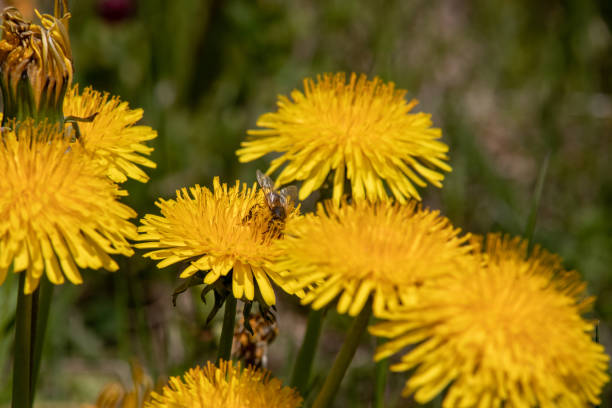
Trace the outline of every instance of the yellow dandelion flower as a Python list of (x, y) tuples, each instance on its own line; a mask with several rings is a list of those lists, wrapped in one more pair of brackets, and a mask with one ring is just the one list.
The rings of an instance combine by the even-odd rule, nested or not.
[(36, 289), (43, 274), (54, 284), (64, 283), (64, 276), (75, 285), (83, 282), (78, 268), (117, 270), (119, 266), (108, 254), (121, 254), (129, 256), (134, 252), (125, 238), (134, 239), (137, 234), (136, 227), (127, 220), (137, 215), (132, 209), (116, 200), (125, 193), (110, 180), (102, 174), (100, 168), (88, 159), (77, 144), (70, 145), (54, 127), (33, 126), (25, 124), (16, 127), (16, 131), (3, 130), (0, 146), (0, 244), (0, 285), (4, 280), (11, 263), (15, 272), (26, 273), (25, 290), (27, 295)]
[(606, 373), (608, 358), (604, 353), (603, 347), (592, 340), (594, 324), (580, 317), (592, 300), (583, 296), (585, 286), (574, 273), (564, 270), (558, 257), (537, 247), (527, 258), (527, 243), (519, 239), (488, 235), (487, 248), (480, 264), (474, 263), (475, 267), (449, 276), (430, 289), (417, 308), (397, 310), (388, 316), (389, 321), (370, 328), (372, 334), (394, 338), (378, 349), (374, 359), (379, 360), (387, 357), (405, 346), (415, 345), (391, 370), (398, 371), (415, 369), (404, 390), (404, 395), (412, 394), (419, 403), (428, 402), (448, 386), (442, 407), (583, 407), (599, 403), (599, 393), (609, 377)]
[(283, 387), (281, 381), (272, 377), (268, 371), (255, 369), (251, 367), (241, 370), (240, 363), (233, 365), (231, 361), (221, 361), (219, 368), (209, 362), (205, 368), (196, 367), (187, 371), (182, 378), (172, 377), (161, 393), (153, 392), (151, 401), (144, 404), (147, 408), (215, 408), (219, 407), (230, 408), (295, 408), (301, 405), (302, 399), (294, 389), (287, 387)]
[(302, 300), (303, 305), (311, 303), (314, 309), (320, 309), (339, 295), (338, 312), (355, 316), (361, 311), (369, 296), (373, 293), (373, 311), (378, 317), (385, 309), (401, 304), (413, 304), (418, 301), (420, 290), (426, 285), (472, 259), (469, 246), (465, 245), (468, 236), (460, 237), (460, 230), (453, 227), (447, 218), (440, 216), (438, 211), (423, 210), (413, 201), (406, 205), (394, 204), (388, 201), (374, 204), (359, 202), (353, 205), (342, 203), (339, 208), (328, 201), (323, 205), (319, 204), (316, 214), (309, 214), (286, 223), (285, 238), (276, 243), (280, 255), (270, 267), (278, 273), (293, 280), (284, 289), (291, 291), (304, 289), (306, 293)]
[[(145, 157), (152, 152), (153, 148), (147, 146), (144, 142), (154, 139), (157, 135), (156, 131), (147, 126), (138, 126), (134, 125), (143, 117), (143, 109), (130, 109), (127, 102), (123, 102), (117, 97), (112, 97), (107, 93), (101, 93), (89, 87), (79, 94), (78, 86), (74, 86), (66, 95), (63, 109), (67, 118), (75, 118), (80, 132), (80, 137), (85, 149), (93, 154), (95, 160), (99, 161), (107, 169), (107, 175), (114, 181), (120, 183), (125, 182), (128, 177), (143, 182), (147, 182), (149, 177), (139, 166), (155, 168), (157, 164)], [(93, 119), (89, 121), (78, 120), (85, 118), (90, 118), (94, 115)]]
[[(128, 386), (118, 382), (113, 382), (106, 384), (98, 396), (95, 405), (91, 405), (83, 407), (100, 408), (137, 408), (144, 407), (145, 403), (150, 400), (154, 385), (152, 379), (141, 365), (136, 361), (131, 361), (131, 384)], [(161, 383), (158, 388), (161, 390)]]
[(431, 115), (423, 113), (409, 113), (419, 101), (406, 102), (404, 90), (396, 89), (393, 83), (384, 83), (378, 78), (369, 81), (365, 75), (358, 76), (353, 73), (347, 83), (344, 73), (319, 75), (316, 82), (311, 79), (304, 79), (304, 92), (293, 90), (290, 98), (279, 96), (277, 112), (263, 114), (256, 123), (261, 129), (247, 131), (250, 137), (237, 152), (240, 162), (252, 161), (274, 151), (282, 154), (271, 162), (268, 175), (286, 163), (277, 180), (278, 185), (290, 183), (295, 180), (303, 180), (298, 197), (303, 200), (322, 185), (330, 172), (334, 171), (333, 186), (333, 200), (338, 205), (344, 191), (345, 176), (350, 181), (352, 197), (357, 200), (367, 199), (371, 201), (387, 198), (384, 182), (398, 201), (404, 203), (408, 197), (421, 198), (413, 184), (424, 187), (427, 182), (440, 188), (444, 175), (437, 170), (450, 171), (450, 166), (446, 163), (448, 146), (438, 140), (441, 136), (440, 129), (432, 128)]
[[(275, 304), (275, 296), (269, 278), (278, 281), (279, 277), (267, 268), (266, 264), (273, 255), (272, 243), (279, 237), (281, 224), (276, 221), (267, 205), (262, 191), (255, 187), (251, 188), (236, 182), (235, 186), (230, 188), (225, 184), (221, 185), (217, 176), (213, 182), (213, 192), (199, 185), (178, 191), (176, 199), (166, 200), (160, 199), (156, 204), (161, 210), (161, 216), (148, 214), (142, 220), (140, 241), (149, 241), (135, 245), (139, 248), (156, 249), (144, 255), (155, 260), (162, 260), (156, 266), (163, 268), (181, 261), (189, 261), (189, 266), (181, 272), (180, 278), (187, 278), (199, 271), (205, 271), (204, 283), (209, 286), (232, 273), (231, 278), (233, 295), (238, 299), (254, 300), (259, 292), (266, 305), (271, 306)], [(288, 214), (288, 220), (297, 215), (297, 208)]]

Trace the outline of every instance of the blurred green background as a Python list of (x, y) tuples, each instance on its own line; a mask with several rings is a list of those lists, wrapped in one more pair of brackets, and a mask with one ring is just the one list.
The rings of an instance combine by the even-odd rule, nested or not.
[[(73, 0), (70, 30), (76, 71), (75, 81), (116, 95), (145, 111), (143, 122), (159, 131), (153, 158), (158, 165), (147, 184), (131, 181), (125, 184), (131, 195), (124, 200), (142, 215), (156, 211), (153, 203), (158, 197), (171, 198), (177, 188), (198, 183), (209, 186), (214, 175), (230, 183), (237, 178), (252, 184), (256, 168), (266, 169), (267, 160), (239, 165), (234, 152), (260, 114), (275, 109), (276, 96), (301, 87), (302, 78), (325, 72), (354, 71), (391, 80), (421, 102), (416, 109), (433, 114), (434, 125), (443, 129), (443, 139), (449, 146), (453, 172), (446, 177), (443, 190), (430, 187), (423, 191), (425, 205), (440, 209), (459, 227), (472, 232), (503, 231), (519, 235), (525, 231), (537, 177), (545, 157), (551, 155), (537, 220), (535, 241), (564, 258), (566, 267), (580, 270), (597, 300), (593, 317), (600, 319), (600, 339), (608, 351), (612, 350), (612, 156), (612, 2), (571, 0), (493, 2), (482, 0), (420, 1), (260, 0)], [(121, 261), (120, 272), (86, 271), (83, 286), (65, 285), (56, 289), (37, 398), (41, 406), (76, 406), (85, 402), (93, 403), (105, 382), (119, 379), (129, 382), (129, 359), (138, 359), (155, 379), (174, 374), (214, 356), (220, 330), (220, 314), (210, 327), (203, 326), (208, 306), (200, 304), (198, 291), (182, 296), (174, 309), (170, 295), (177, 282), (177, 269), (159, 270), (138, 255)], [(278, 313), (280, 336), (269, 349), (269, 369), (286, 381), (304, 329), (306, 313), (294, 300), (282, 295)], [(364, 339), (336, 401), (336, 406), (371, 407), (374, 339)], [(12, 275), (0, 289), (0, 405), (10, 402), (11, 354), (17, 279)], [(320, 377), (328, 369), (350, 322), (331, 311), (325, 323), (315, 370)], [(387, 406), (414, 406), (412, 400), (399, 398), (406, 374), (389, 374)], [(25, 11), (32, 6), (49, 11), (52, 1), (12, 1)], [(611, 386), (606, 387), (603, 406), (612, 406)]]

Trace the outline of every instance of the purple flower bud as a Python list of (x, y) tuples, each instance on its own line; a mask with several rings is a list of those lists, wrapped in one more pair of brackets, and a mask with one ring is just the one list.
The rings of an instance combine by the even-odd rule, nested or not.
[(119, 22), (127, 19), (133, 16), (136, 10), (137, 0), (98, 0), (98, 11), (101, 17), (108, 22), (113, 23)]

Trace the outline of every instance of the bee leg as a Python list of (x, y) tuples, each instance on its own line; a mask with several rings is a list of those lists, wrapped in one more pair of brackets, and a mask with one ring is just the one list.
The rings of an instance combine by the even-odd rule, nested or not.
[(278, 219), (272, 218), (269, 221), (265, 234), (267, 235), (271, 235), (274, 239), (279, 239), (283, 237), (283, 233), (284, 223)]
[(254, 204), (249, 210), (249, 212), (242, 220), (243, 223), (247, 222), (251, 220), (254, 214), (253, 214), (255, 209), (261, 207), (260, 204)]

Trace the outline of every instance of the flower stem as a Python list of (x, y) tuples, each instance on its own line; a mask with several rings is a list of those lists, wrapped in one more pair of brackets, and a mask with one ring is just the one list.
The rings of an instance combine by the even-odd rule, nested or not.
[(325, 313), (324, 309), (316, 310), (311, 309), (308, 316), (306, 331), (293, 369), (290, 385), (296, 388), (302, 396), (305, 396), (307, 391), (315, 355), (320, 337), (322, 325)]
[(31, 404), (32, 406), (35, 398), (36, 387), (39, 371), (42, 359), (42, 353), (51, 304), (54, 289), (54, 285), (47, 279), (41, 279), (40, 285), (36, 292), (37, 294), (37, 304), (34, 310), (36, 316), (32, 326), (34, 328), (32, 337), (34, 342), (32, 346), (33, 353), (32, 358), (31, 387)]
[(222, 360), (230, 360), (233, 339), (237, 301), (234, 296), (231, 295), (227, 297), (225, 304), (224, 317), (222, 329), (219, 346), (217, 362), (218, 364)]
[[(382, 360), (377, 362), (375, 366), (375, 379), (374, 408), (385, 408), (385, 392), (388, 370), (389, 364), (389, 360), (390, 359), (386, 358)], [(377, 337), (377, 346), (381, 346), (386, 340), (381, 337)]]
[(539, 205), (543, 190), (548, 167), (550, 154), (547, 154), (540, 168), (532, 203), (525, 230), (525, 236), (528, 242), (528, 254), (531, 253), (533, 246), (533, 238), (536, 226), (536, 222)]
[(334, 362), (329, 374), (326, 379), (321, 390), (314, 403), (312, 408), (325, 408), (331, 406), (336, 395), (341, 382), (348, 367), (353, 358), (359, 344), (362, 336), (365, 331), (372, 312), (371, 299), (370, 299), (355, 319), (346, 337), (343, 345)]
[(19, 289), (17, 303), (14, 354), (12, 400), (12, 408), (29, 408), (31, 405), (31, 344), (32, 313), (33, 295), (24, 295), (25, 279), (26, 272), (19, 273)]

